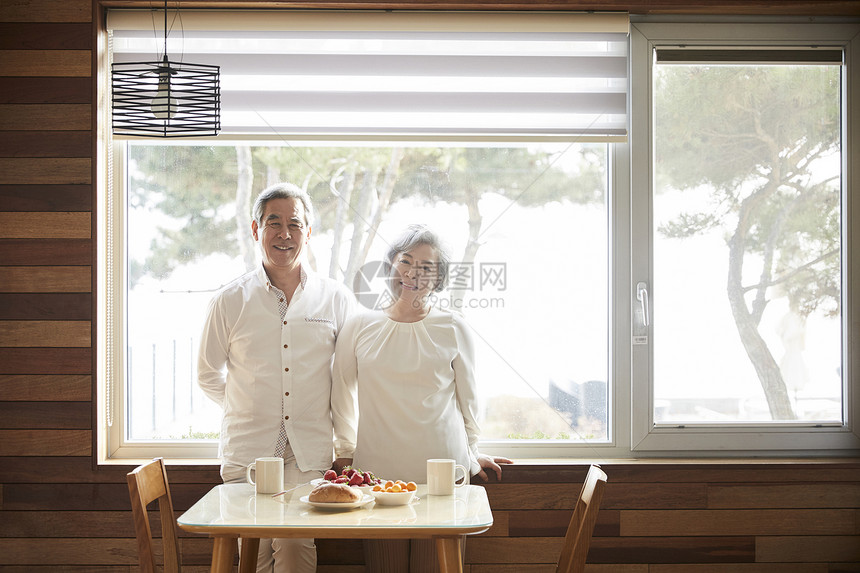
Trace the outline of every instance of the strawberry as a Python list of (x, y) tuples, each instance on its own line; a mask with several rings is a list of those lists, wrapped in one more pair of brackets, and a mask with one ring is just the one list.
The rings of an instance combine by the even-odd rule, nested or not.
[(340, 476), (334, 480), (334, 483), (348, 483), (350, 479), (344, 476)]
[(364, 484), (364, 479), (363, 475), (359, 472), (353, 473), (348, 482), (350, 486), (358, 486)]
[(325, 480), (329, 481), (333, 481), (338, 477), (336, 472), (330, 469), (325, 472), (324, 476), (323, 476)]

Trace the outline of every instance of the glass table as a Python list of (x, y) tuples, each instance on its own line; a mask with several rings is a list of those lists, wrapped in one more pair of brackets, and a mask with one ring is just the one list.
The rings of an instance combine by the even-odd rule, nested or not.
[(178, 518), (178, 525), (185, 531), (207, 534), (214, 538), (211, 572), (226, 572), (231, 571), (237, 548), (237, 539), (243, 539), (239, 572), (255, 572), (257, 551), (260, 538), (331, 538), (392, 539), (426, 538), (435, 539), (441, 573), (462, 573), (461, 535), (484, 533), (494, 523), (485, 488), (468, 484), (455, 490), (454, 496), (428, 496), (426, 484), (420, 484), (411, 504), (398, 506), (378, 505), (373, 501), (356, 508), (336, 511), (318, 508), (300, 500), (312, 490), (312, 485), (287, 485), (285, 489), (296, 488), (278, 497), (265, 494), (257, 495), (250, 484), (225, 484), (216, 486)]

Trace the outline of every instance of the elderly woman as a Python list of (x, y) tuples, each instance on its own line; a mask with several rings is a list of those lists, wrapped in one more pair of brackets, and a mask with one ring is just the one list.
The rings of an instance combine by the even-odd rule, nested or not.
[[(351, 460), (354, 465), (384, 478), (426, 483), (426, 460), (430, 458), (452, 458), (483, 480), (488, 479), (484, 469), (493, 471), (501, 480), (501, 463), (512, 463), (507, 459), (481, 455), (477, 449), (479, 429), (476, 419), (477, 402), (474, 368), (474, 338), (462, 315), (431, 307), (430, 295), (443, 289), (446, 283), (449, 259), (437, 236), (424, 226), (412, 225), (390, 248), (385, 259), (391, 269), (388, 277), (392, 300), (386, 308), (350, 317), (338, 337), (335, 353), (332, 394), (332, 410), (335, 426), (348, 428), (335, 448), (340, 452), (354, 452)], [(436, 570), (432, 544), (413, 541), (411, 545), (407, 542), (369, 542), (365, 544), (366, 563), (370, 571), (407, 571)], [(356, 392), (359, 416), (354, 408)]]

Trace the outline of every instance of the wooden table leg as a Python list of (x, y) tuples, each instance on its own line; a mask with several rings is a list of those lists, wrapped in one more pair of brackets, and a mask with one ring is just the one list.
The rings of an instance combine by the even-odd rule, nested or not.
[(256, 569), (259, 546), (260, 542), (260, 538), (242, 538), (240, 546), (241, 544), (239, 567), (239, 573), (255, 573)]
[(212, 573), (231, 573), (235, 556), (237, 551), (237, 537), (217, 536), (214, 540), (211, 570)]
[(439, 569), (440, 573), (463, 573), (460, 540), (459, 535), (455, 537), (436, 537), (437, 558), (439, 563)]

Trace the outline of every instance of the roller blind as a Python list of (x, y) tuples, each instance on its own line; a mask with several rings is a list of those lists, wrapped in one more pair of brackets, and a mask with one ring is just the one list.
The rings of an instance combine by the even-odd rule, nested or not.
[[(434, 138), (597, 140), (625, 140), (627, 132), (627, 66), (629, 20), (626, 14), (516, 13), (228, 11), (194, 11), (168, 12), (168, 53), (171, 60), (217, 65), (221, 68), (222, 136), (246, 134), (277, 138), (366, 137), (416, 140)], [(112, 62), (155, 61), (163, 56), (163, 11), (122, 10), (112, 9), (108, 14)]]
[(762, 64), (773, 65), (777, 64), (796, 65), (810, 64), (823, 65), (842, 65), (844, 57), (841, 47), (813, 46), (805, 48), (793, 46), (789, 47), (731, 47), (721, 46), (717, 47), (697, 46), (693, 48), (669, 47), (658, 47), (654, 50), (656, 64), (712, 64), (717, 65)]

